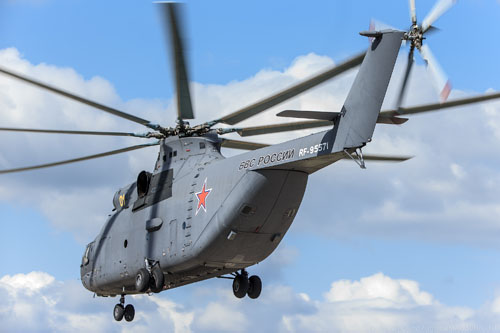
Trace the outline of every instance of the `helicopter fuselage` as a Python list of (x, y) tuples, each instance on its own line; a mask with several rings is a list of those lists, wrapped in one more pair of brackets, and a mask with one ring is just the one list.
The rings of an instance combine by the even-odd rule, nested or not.
[[(330, 152), (333, 145), (327, 132), (319, 134), (227, 158), (220, 155), (220, 141), (215, 135), (204, 137), (170, 138), (161, 141), (159, 156), (145, 190), (141, 179), (117, 192), (113, 201), (115, 209), (94, 241), (87, 247), (81, 267), (82, 282), (86, 288), (100, 295), (114, 295), (122, 293), (135, 293), (135, 274), (141, 268), (158, 262), (165, 275), (165, 284), (167, 289), (236, 271), (262, 261), (274, 251), (292, 223), (301, 203), (309, 173), (319, 169), (311, 164), (310, 158), (323, 154), (329, 157), (326, 165), (336, 160)], [(304, 140), (311, 142), (306, 148)]]

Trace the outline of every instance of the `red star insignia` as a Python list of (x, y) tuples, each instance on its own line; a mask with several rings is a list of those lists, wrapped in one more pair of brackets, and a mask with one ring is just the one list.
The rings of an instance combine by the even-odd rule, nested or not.
[(206, 188), (206, 180), (207, 182), (206, 178), (202, 188), (203, 189), (199, 192), (195, 193), (198, 200), (198, 204), (196, 212), (196, 216), (197, 215), (201, 207), (206, 213), (206, 199), (212, 190), (211, 188), (209, 189)]

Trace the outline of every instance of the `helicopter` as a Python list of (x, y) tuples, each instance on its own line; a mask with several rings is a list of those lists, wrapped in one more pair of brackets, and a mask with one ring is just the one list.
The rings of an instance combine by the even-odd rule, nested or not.
[[(368, 50), (318, 75), (247, 107), (212, 121), (192, 126), (186, 120), (194, 119), (177, 4), (159, 3), (170, 27), (177, 92), (177, 123), (175, 127), (163, 127), (143, 119), (103, 105), (0, 67), (2, 73), (147, 127), (152, 131), (144, 133), (98, 132), (1, 128), (1, 130), (45, 133), (132, 136), (156, 141), (108, 152), (59, 162), (0, 171), (4, 173), (32, 170), (107, 156), (152, 146), (159, 146), (158, 158), (151, 173), (144, 170), (138, 174), (136, 181), (118, 190), (113, 197), (113, 212), (94, 241), (87, 245), (81, 263), (81, 279), (84, 287), (100, 296), (121, 296), (113, 311), (115, 320), (133, 321), (135, 312), (133, 304), (125, 304), (125, 295), (163, 291), (214, 277), (231, 278), (235, 297), (258, 298), (263, 287), (260, 277), (248, 273), (247, 268), (266, 259), (277, 247), (293, 222), (301, 203), (309, 175), (342, 159), (351, 159), (364, 169), (366, 160), (385, 161), (404, 161), (409, 157), (364, 155), (361, 149), (370, 142), (377, 123), (401, 124), (408, 120), (404, 115), (441, 109), (500, 97), (496, 94), (408, 108), (400, 107), (413, 61), (414, 48), (433, 64), (423, 45), (424, 33), (432, 28), (432, 21), (425, 20), (418, 26), (416, 19), (414, 1), (410, 1), (412, 12), (412, 26), (408, 32), (388, 29), (364, 31), (360, 34), (372, 40)], [(357, 66), (361, 67), (340, 112), (285, 110), (278, 116), (305, 119), (309, 121), (240, 128), (213, 128), (218, 124), (234, 125)], [(410, 43), (410, 56), (395, 110), (380, 111), (402, 41)], [(328, 130), (275, 145), (271, 145), (221, 138), (225, 134), (236, 132), (242, 136), (247, 136), (329, 126)], [(243, 149), (250, 152), (228, 158), (221, 155), (221, 147)]]

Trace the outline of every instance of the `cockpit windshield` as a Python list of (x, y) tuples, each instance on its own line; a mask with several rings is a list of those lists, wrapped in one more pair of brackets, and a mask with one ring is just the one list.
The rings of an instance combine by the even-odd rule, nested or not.
[(89, 257), (91, 252), (91, 247), (92, 249), (93, 242), (89, 244), (88, 244), (83, 256), (82, 261), (82, 265), (84, 266), (88, 265), (89, 261)]

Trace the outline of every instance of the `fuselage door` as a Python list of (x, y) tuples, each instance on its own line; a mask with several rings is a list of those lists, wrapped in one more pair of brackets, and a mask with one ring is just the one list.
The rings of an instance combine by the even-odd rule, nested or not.
[(171, 220), (169, 224), (169, 244), (168, 251), (169, 255), (171, 258), (175, 256), (176, 256), (177, 246), (177, 220)]

